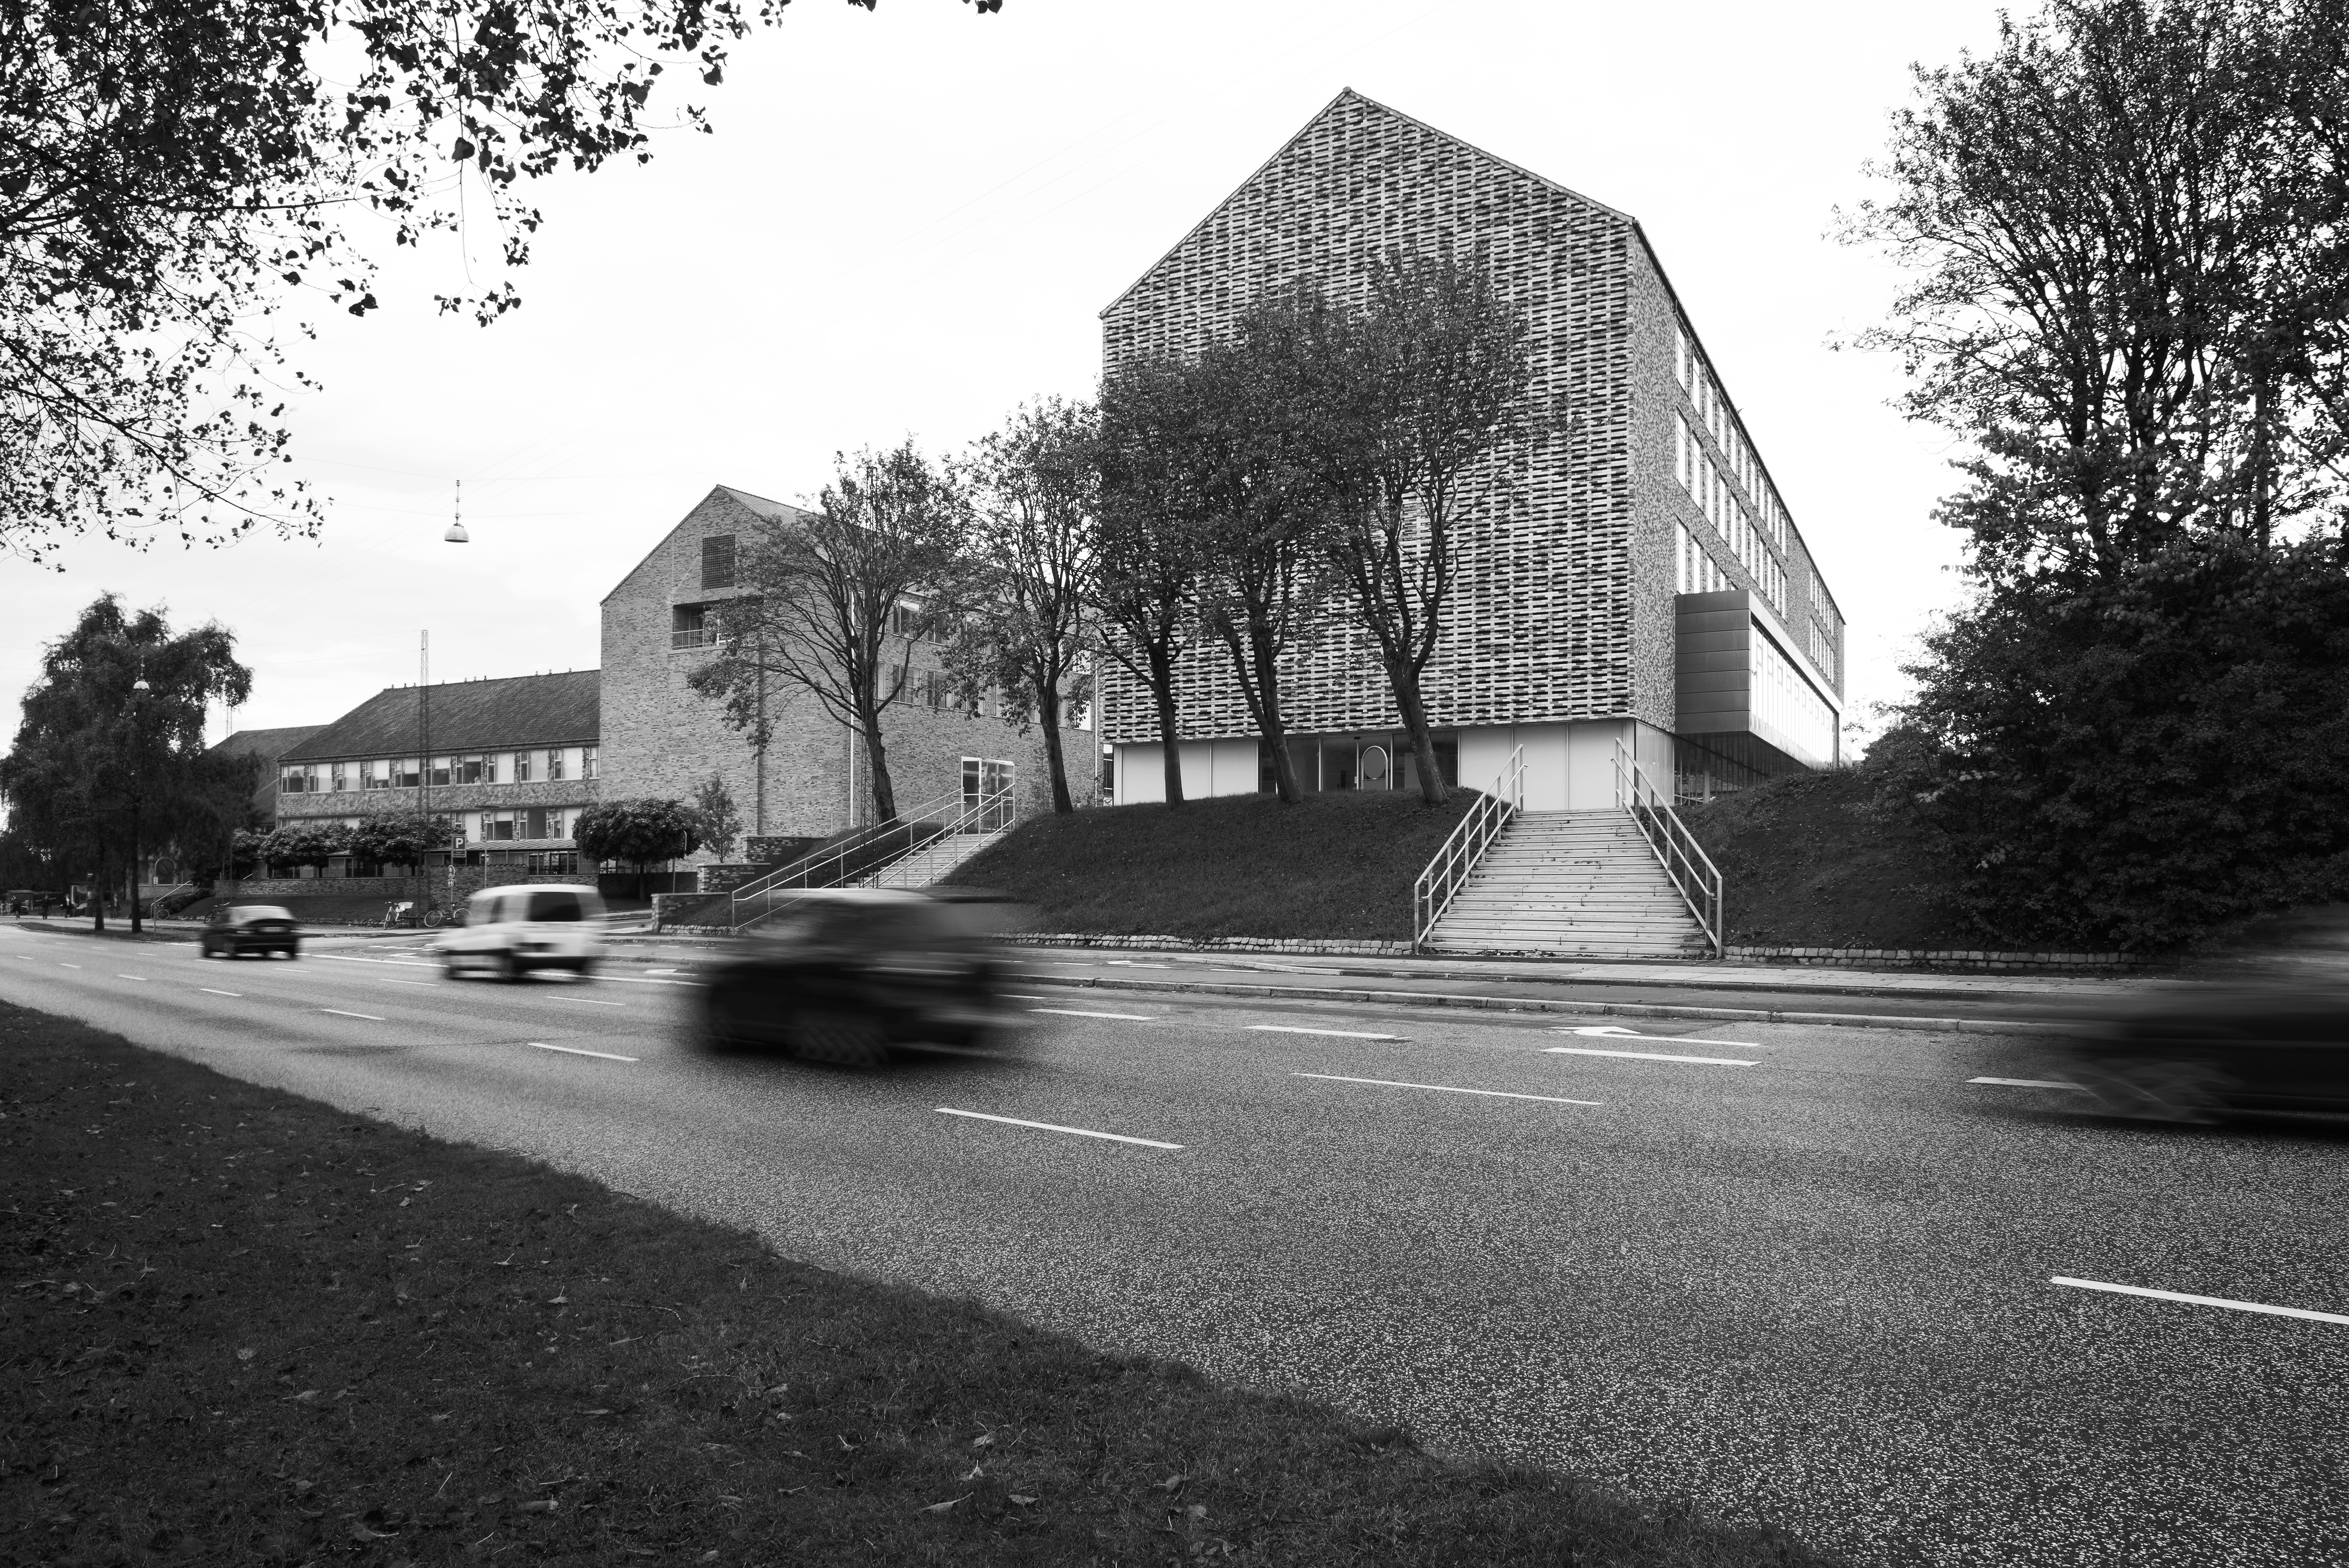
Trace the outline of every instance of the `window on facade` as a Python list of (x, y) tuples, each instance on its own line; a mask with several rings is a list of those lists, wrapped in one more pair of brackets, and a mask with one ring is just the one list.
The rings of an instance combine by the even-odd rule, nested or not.
[(672, 649), (686, 649), (710, 645), (717, 638), (718, 627), (709, 614), (710, 606), (700, 604), (676, 606), (673, 610), (672, 633)]
[(592, 779), (599, 778), (599, 763), (598, 748), (591, 745), (582, 748), (582, 779)]
[(422, 775), (420, 760), (416, 758), (396, 759), (393, 763), (392, 787), (403, 789), (416, 789), (421, 786)]
[(314, 767), (300, 765), (284, 767), (281, 772), (280, 790), (285, 793), (297, 793), (313, 791), (316, 781), (316, 770)]
[(730, 588), (736, 584), (736, 537), (730, 534), (705, 537), (701, 542), (701, 587), (706, 590)]
[(480, 753), (459, 758), (454, 781), (459, 784), (471, 785), (494, 781), (494, 760)]
[(429, 784), (435, 788), (447, 787), (455, 781), (454, 763), (450, 758), (441, 757), (431, 759), (429, 767)]
[(892, 608), (891, 631), (900, 636), (912, 637), (918, 635), (922, 626), (923, 612), (916, 606), (900, 603)]
[(510, 810), (482, 813), (481, 836), (485, 841), (510, 841), (515, 838), (515, 813)]
[(533, 754), (528, 751), (519, 751), (512, 754), (513, 761), (512, 778), (515, 782), (529, 781), (534, 777), (533, 769)]
[(920, 695), (926, 707), (934, 710), (943, 710), (948, 707), (951, 702), (950, 682), (942, 671), (924, 671), (919, 685)]
[(549, 766), (546, 776), (550, 780), (566, 778), (566, 767), (567, 754), (565, 748), (552, 748), (547, 753)]
[(347, 762), (337, 761), (330, 764), (329, 788), (332, 792), (347, 792), (351, 787), (352, 782)]

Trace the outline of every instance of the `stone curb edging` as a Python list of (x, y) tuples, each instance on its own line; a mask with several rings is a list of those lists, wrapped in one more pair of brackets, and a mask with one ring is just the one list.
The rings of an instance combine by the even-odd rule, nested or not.
[(1019, 980), (1073, 988), (1095, 987), (1122, 991), (1324, 1000), (1490, 1010), (1687, 1019), (1694, 1021), (1791, 1023), (1857, 1027), (2008, 1035), (2064, 1035), (2074, 1026), (2025, 1020), (1977, 1019), (1827, 1013), (1652, 1004), (1567, 1002), (1544, 998), (1490, 997), (1453, 994), (1129, 979), (1098, 980), (1092, 977), (1022, 974)]
[[(1992, 971), (2130, 970), (2152, 962), (2134, 954), (1944, 950), (1735, 946), (1726, 948), (1723, 962), (1831, 967), (1861, 967)], [(1211, 953), (1250, 953), (1339, 956), (1552, 959), (1589, 964), (1619, 961), (1512, 951), (1420, 954), (1403, 941), (1226, 937), (1195, 939), (1156, 935), (1065, 934), (1013, 934), (1003, 940), (1025, 946)]]

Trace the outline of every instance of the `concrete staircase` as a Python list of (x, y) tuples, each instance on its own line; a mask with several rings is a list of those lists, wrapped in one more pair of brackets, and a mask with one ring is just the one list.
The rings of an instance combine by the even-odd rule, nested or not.
[(871, 879), (869, 885), (884, 888), (911, 889), (926, 887), (943, 879), (957, 867), (1004, 836), (1004, 830), (983, 832), (952, 832), (941, 834), (921, 848), (881, 868)]
[(1494, 843), (1429, 934), (1427, 952), (1448, 954), (1506, 953), (1602, 959), (1708, 958), (1711, 951), (1700, 924), (1678, 893), (1631, 815), (1622, 810), (1520, 812)]

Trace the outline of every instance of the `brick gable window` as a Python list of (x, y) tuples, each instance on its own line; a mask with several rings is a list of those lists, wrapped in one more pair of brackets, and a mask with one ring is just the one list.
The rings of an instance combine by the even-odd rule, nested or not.
[(673, 609), (671, 642), (672, 649), (688, 649), (711, 645), (717, 641), (719, 633), (709, 614), (709, 606), (702, 604), (678, 605)]
[(701, 576), (700, 586), (705, 590), (730, 588), (736, 585), (736, 536), (730, 535), (707, 536), (701, 541), (700, 552)]

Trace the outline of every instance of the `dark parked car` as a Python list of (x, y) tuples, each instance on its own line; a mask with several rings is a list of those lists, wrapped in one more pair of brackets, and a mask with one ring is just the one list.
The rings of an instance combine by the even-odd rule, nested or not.
[(1006, 906), (996, 901), (894, 890), (843, 889), (806, 893), (750, 934), (710, 972), (702, 998), (702, 1038), (714, 1050), (766, 1046), (805, 1059), (848, 1065), (878, 1065), (899, 1045), (984, 1048), (995, 1041), (1004, 1022), (1000, 960), (988, 940)]
[(224, 905), (215, 909), (198, 940), (202, 957), (236, 957), (247, 953), (282, 953), (291, 959), (299, 955), (298, 925), (290, 911), (276, 905)]

